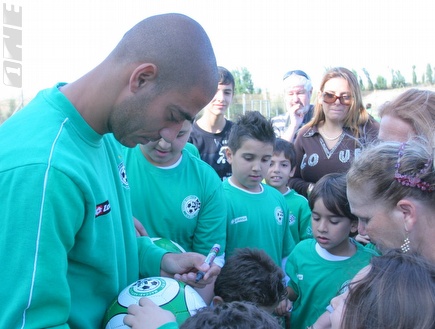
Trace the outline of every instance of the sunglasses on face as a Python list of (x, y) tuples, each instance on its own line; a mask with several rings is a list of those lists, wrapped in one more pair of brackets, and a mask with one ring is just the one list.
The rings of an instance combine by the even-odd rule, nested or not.
[(326, 92), (325, 91), (322, 95), (323, 100), (325, 103), (330, 104), (335, 103), (338, 98), (340, 102), (343, 105), (350, 105), (352, 100), (352, 96), (348, 95), (344, 95), (338, 96), (334, 94)]
[(301, 70), (293, 70), (288, 72), (283, 76), (283, 80), (287, 79), (287, 78), (293, 74), (295, 74), (303, 77), (307, 79), (308, 80), (310, 80), (309, 76), (303, 71)]

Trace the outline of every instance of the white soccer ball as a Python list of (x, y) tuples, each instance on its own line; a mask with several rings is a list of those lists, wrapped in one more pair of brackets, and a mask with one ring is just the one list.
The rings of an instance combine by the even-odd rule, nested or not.
[(150, 298), (156, 304), (166, 310), (170, 311), (175, 315), (177, 323), (180, 325), (189, 317), (195, 314), (197, 310), (206, 306), (206, 304), (199, 294), (190, 286), (171, 278), (163, 277), (150, 277), (139, 280), (125, 288), (111, 304), (105, 314), (103, 328), (108, 329), (128, 329), (129, 327), (123, 323), (124, 316), (126, 315), (128, 306), (132, 304), (139, 304), (139, 299), (143, 297)]

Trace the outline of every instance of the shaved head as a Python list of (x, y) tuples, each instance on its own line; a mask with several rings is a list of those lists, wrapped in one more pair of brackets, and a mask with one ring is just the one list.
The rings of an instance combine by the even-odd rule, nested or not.
[(209, 94), (210, 100), (214, 95), (218, 81), (218, 77), (216, 60), (211, 43), (204, 29), (194, 20), (184, 15), (171, 13), (154, 16), (142, 20), (127, 32), (108, 58), (116, 64), (151, 63), (158, 67), (156, 80), (161, 90), (166, 90), (174, 87), (188, 89), (199, 86)]

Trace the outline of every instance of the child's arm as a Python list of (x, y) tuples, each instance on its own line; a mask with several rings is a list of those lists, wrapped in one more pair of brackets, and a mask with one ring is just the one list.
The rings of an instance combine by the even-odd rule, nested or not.
[(170, 312), (161, 308), (154, 303), (151, 299), (145, 298), (140, 298), (139, 305), (133, 304), (128, 307), (128, 314), (124, 318), (124, 323), (129, 326), (133, 329), (156, 329), (161, 328), (170, 329), (174, 329), (178, 328), (174, 315)]
[(281, 301), (278, 305), (275, 310), (275, 313), (280, 316), (282, 316), (291, 311), (293, 307), (293, 302), (297, 299), (298, 295), (295, 292), (291, 287), (287, 286), (287, 298)]

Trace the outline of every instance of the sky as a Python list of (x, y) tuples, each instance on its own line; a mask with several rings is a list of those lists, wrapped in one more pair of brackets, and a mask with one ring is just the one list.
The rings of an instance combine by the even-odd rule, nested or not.
[(392, 70), (399, 70), (411, 83), (412, 66), (416, 65), (418, 80), (426, 71), (426, 66), (429, 62), (435, 72), (435, 0), (298, 0), (150, 0), (94, 1), (82, 0), (2, 0), (1, 12), (3, 17), (3, 7), (13, 5), (22, 9), (22, 88), (8, 87), (0, 80), (0, 99), (21, 93), (26, 98), (33, 97), (38, 90), (50, 87), (59, 81), (72, 82), (100, 63), (115, 46), (127, 30), (142, 19), (156, 14), (175, 12), (186, 14), (199, 22), (209, 35), (214, 48), (218, 64), (232, 70), (245, 67), (250, 71), (255, 87), (275, 93), (281, 92), (282, 75), (288, 70), (301, 69), (310, 75), (316, 89), (326, 68), (334, 66), (342, 66), (355, 70), (363, 77), (362, 68), (366, 68), (374, 82), (379, 74), (390, 80)]

